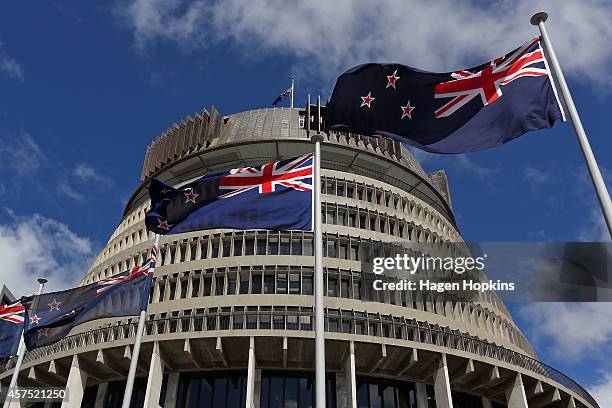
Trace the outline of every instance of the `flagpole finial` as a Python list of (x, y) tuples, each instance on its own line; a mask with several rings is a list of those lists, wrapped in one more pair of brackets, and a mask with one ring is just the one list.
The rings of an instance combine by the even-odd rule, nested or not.
[(538, 26), (540, 22), (544, 22), (547, 20), (548, 16), (547, 12), (541, 11), (532, 16), (530, 20), (531, 24), (537, 26)]
[(311, 141), (316, 143), (317, 142), (322, 142), (323, 140), (323, 136), (321, 134), (317, 133), (311, 137)]
[(49, 281), (45, 278), (38, 278), (37, 281), (39, 284), (43, 284), (43, 285), (47, 283)]

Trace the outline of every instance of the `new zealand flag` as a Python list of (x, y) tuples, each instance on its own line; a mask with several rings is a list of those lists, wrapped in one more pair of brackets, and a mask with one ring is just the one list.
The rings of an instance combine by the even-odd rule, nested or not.
[(25, 308), (19, 302), (4, 306), (0, 305), (0, 362), (1, 362), (12, 356), (16, 355), (20, 341), (22, 332), (23, 332)]
[(52, 344), (67, 336), (71, 329), (80, 324), (90, 321), (103, 318), (136, 315), (147, 308), (157, 250), (154, 246), (152, 257), (140, 266), (136, 266), (131, 270), (88, 285), (67, 290), (47, 293), (22, 298), (22, 303), (26, 309), (24, 336), (25, 343), (28, 350), (38, 347)]
[(366, 64), (351, 69), (339, 77), (327, 108), (327, 126), (331, 129), (344, 130), (369, 135), (376, 134), (391, 137), (421, 149), (437, 153), (461, 153), (481, 150), (499, 146), (529, 131), (551, 127), (556, 120), (562, 118), (562, 112), (552, 85), (543, 50), (538, 36), (506, 55), (474, 68), (448, 73), (431, 73), (397, 64)]
[(312, 174), (313, 162), (312, 153), (305, 156), (265, 164), (261, 166), (236, 168), (226, 172), (210, 174), (179, 188), (173, 188), (153, 178), (149, 187), (152, 208), (146, 214), (145, 221), (147, 228), (159, 234), (169, 234), (217, 228), (287, 230), (310, 230), (312, 222)]

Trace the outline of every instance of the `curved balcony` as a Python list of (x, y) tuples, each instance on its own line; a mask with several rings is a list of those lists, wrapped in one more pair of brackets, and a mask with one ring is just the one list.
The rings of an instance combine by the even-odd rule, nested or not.
[[(599, 408), (598, 404), (586, 390), (563, 373), (531, 357), (450, 329), (412, 320), (377, 315), (351, 316), (341, 316), (328, 310), (326, 314), (326, 341), (386, 344), (390, 347), (401, 344), (414, 349), (444, 353), (450, 351), (454, 354), (486, 365), (495, 360), (493, 369), (501, 368), (518, 371), (535, 383), (547, 385), (567, 393), (590, 408)], [(312, 339), (314, 316), (313, 311), (250, 311), (245, 308), (244, 312), (210, 312), (188, 316), (148, 320), (145, 326), (144, 342), (161, 341), (206, 337), (253, 336), (271, 337), (278, 336)], [(27, 369), (53, 355), (74, 354), (74, 351), (93, 350), (116, 347), (117, 343), (130, 345), (136, 331), (137, 323), (133, 322), (88, 331), (69, 336), (55, 344), (38, 348), (26, 353), (23, 368)], [(0, 378), (7, 378), (11, 373), (15, 362), (14, 358), (6, 362)], [(403, 369), (401, 374), (410, 376), (409, 370)]]

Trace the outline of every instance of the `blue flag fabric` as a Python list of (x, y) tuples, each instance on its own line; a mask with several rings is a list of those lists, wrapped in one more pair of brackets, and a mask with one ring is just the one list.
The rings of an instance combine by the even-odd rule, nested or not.
[(276, 105), (278, 104), (288, 97), (291, 96), (292, 91), (292, 87), (289, 87), (287, 90), (279, 94), (275, 99), (272, 104), (272, 105)]
[(156, 179), (152, 180), (149, 187), (149, 193), (151, 200), (151, 209), (146, 213), (145, 221), (147, 228), (159, 234), (170, 234), (217, 228), (287, 230), (311, 230), (312, 222), (312, 153), (304, 156), (266, 164), (254, 167), (242, 167), (225, 172), (210, 174), (179, 188), (173, 188)]
[(12, 356), (16, 355), (22, 334), (24, 323), (24, 318), (25, 310), (21, 303), (17, 302), (12, 304), (3, 306), (0, 305), (0, 362), (1, 362)]
[(350, 131), (368, 135), (384, 135), (429, 152), (442, 153), (461, 153), (493, 148), (509, 141), (529, 131), (551, 127), (562, 114), (550, 77), (540, 39), (536, 37), (510, 53), (480, 66), (464, 70), (447, 73), (432, 73), (397, 64), (366, 64), (351, 69), (338, 78), (327, 108), (326, 122), (329, 129)]
[(90, 321), (103, 318), (136, 315), (147, 308), (152, 280), (152, 271), (155, 261), (150, 259), (140, 266), (136, 266), (131, 270), (88, 285), (67, 290), (47, 293), (37, 296), (22, 297), (22, 303), (26, 309), (24, 333), (24, 340), (28, 350), (38, 347), (52, 344), (67, 336), (71, 329), (80, 324)]

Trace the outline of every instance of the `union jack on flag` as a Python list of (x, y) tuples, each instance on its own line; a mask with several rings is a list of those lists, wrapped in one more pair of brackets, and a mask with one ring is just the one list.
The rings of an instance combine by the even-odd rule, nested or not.
[(312, 154), (309, 154), (286, 162), (282, 161), (265, 164), (259, 167), (244, 167), (232, 169), (229, 174), (221, 178), (219, 185), (219, 190), (230, 190), (229, 192), (218, 196), (221, 198), (228, 198), (256, 188), (260, 194), (274, 192), (280, 186), (302, 191), (308, 191), (312, 190)]
[(12, 323), (18, 324), (22, 324), (24, 321), (24, 317), (25, 309), (23, 305), (19, 302), (14, 303), (9, 305), (4, 306), (0, 306), (0, 320)]
[(540, 38), (536, 37), (529, 42), (524, 44), (508, 56), (497, 58), (491, 61), (489, 65), (476, 72), (472, 72), (465, 70), (453, 72), (451, 76), (456, 79), (435, 85), (434, 98), (454, 98), (435, 111), (435, 117), (439, 118), (449, 116), (475, 98), (480, 97), (485, 106), (494, 102), (502, 96), (502, 87), (521, 77), (530, 77), (545, 76), (550, 75), (545, 65), (541, 68), (533, 65), (546, 62), (540, 44)]
[(18, 346), (20, 341), (25, 319), (25, 308), (19, 301), (5, 306), (0, 305), (0, 362), (12, 356), (17, 354)]
[(117, 275), (112, 276), (97, 283), (99, 287), (96, 291), (97, 296), (112, 288), (115, 285), (119, 283), (124, 282), (142, 275), (152, 275), (154, 272), (157, 254), (157, 248), (154, 244), (151, 254), (151, 257), (139, 266), (134, 266), (129, 272), (125, 272)]
[(429, 72), (401, 64), (370, 63), (351, 68), (339, 77), (326, 109), (326, 124), (329, 129), (370, 135), (385, 136), (429, 152), (449, 154), (477, 151), (499, 146), (512, 140), (529, 131), (550, 128), (556, 120), (563, 119), (563, 107), (554, 86), (554, 79), (547, 65), (545, 44), (537, 36), (501, 57), (493, 58), (481, 65), (449, 72)]

